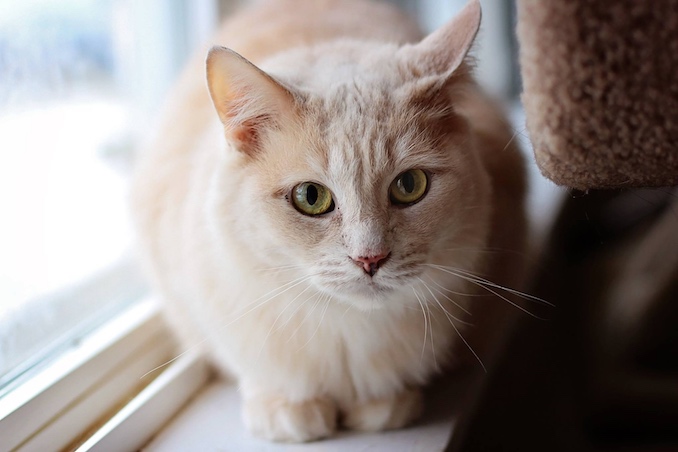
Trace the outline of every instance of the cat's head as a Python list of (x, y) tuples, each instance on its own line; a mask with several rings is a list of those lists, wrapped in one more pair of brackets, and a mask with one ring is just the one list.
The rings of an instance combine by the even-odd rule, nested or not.
[(455, 107), (464, 86), (471, 82), (467, 56), (480, 22), (479, 4), (473, 1), (452, 21), (417, 44), (400, 46), (377, 43), (344, 41), (288, 52), (266, 62), (265, 72), (230, 50), (215, 47), (209, 54), (207, 66), (210, 93), (226, 132), (228, 149), (214, 189), (217, 221), (231, 222), (231, 230), (264, 268), (287, 268), (296, 277), (308, 276), (312, 284), (337, 298), (366, 309), (380, 307), (396, 293), (412, 292), (410, 286), (422, 278), (441, 280), (450, 276), (432, 270), (429, 264), (455, 265), (468, 269), (487, 240), (489, 180), (479, 160), (467, 121)]

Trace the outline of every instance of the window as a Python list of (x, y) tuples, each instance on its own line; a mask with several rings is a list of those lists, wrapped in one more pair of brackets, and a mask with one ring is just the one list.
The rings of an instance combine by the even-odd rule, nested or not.
[[(163, 332), (152, 304), (140, 303), (148, 289), (133, 261), (132, 231), (127, 214), (127, 185), (135, 149), (191, 49), (209, 36), (217, 20), (218, 1), (159, 0), (144, 2), (125, 0), (28, 0), (0, 3), (0, 208), (4, 214), (0, 226), (0, 441), (0, 451), (7, 447), (8, 434), (17, 437), (16, 411), (27, 402), (45, 418), (31, 414), (26, 438), (40, 445), (41, 434), (77, 415), (80, 397), (91, 397), (107, 412), (141, 385), (140, 376), (171, 358), (167, 334)], [(124, 367), (128, 375), (113, 367), (106, 376), (82, 361), (84, 356), (104, 356)], [(55, 405), (53, 395), (40, 396), (50, 386), (70, 388)], [(106, 345), (99, 327), (103, 325), (110, 341), (134, 340), (133, 346)], [(124, 388), (99, 400), (95, 389), (108, 385)], [(85, 428), (99, 415), (87, 408), (90, 417), (79, 417), (79, 428)], [(133, 332), (144, 329), (156, 332), (148, 337)], [(143, 364), (133, 364), (145, 352), (147, 359)], [(128, 326), (141, 321), (135, 331)], [(70, 435), (83, 433), (64, 429)]]
[(0, 388), (65, 344), (131, 302), (138, 300), (146, 288), (130, 259), (132, 234), (127, 216), (126, 189), (134, 148), (192, 47), (207, 36), (216, 21), (217, 4), (213, 1), (185, 2), (156, 1), (149, 2), (78, 0), (30, 0), (22, 2), (4, 2), (0, 7), (0, 115), (0, 207), (5, 215), (0, 225), (0, 351)]
[[(121, 176), (106, 164), (106, 155), (123, 128), (124, 106), (110, 97), (113, 54), (110, 33), (105, 26), (101, 9), (81, 2), (70, 1), (57, 11), (47, 2), (5, 3), (1, 15), (0, 53), (1, 91), (0, 132), (0, 205), (6, 214), (0, 228), (0, 321), (2, 335), (0, 366), (0, 381), (6, 382), (17, 368), (41, 348), (36, 339), (43, 336), (48, 344), (62, 333), (43, 323), (45, 318), (54, 316), (61, 305), (58, 293), (83, 281), (117, 262), (127, 245), (129, 233), (124, 223), (123, 185)], [(53, 303), (43, 301), (49, 295)]]

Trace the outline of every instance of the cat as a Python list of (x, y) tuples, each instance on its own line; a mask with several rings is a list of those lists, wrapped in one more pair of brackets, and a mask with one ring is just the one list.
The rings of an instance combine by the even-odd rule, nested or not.
[[(513, 141), (511, 127), (473, 81), (470, 51), (482, 18), (478, 0), (471, 0), (456, 17), (423, 39), (414, 21), (389, 4), (357, 0), (282, 0), (259, 3), (228, 19), (216, 38), (231, 48), (214, 46), (208, 53), (205, 74), (204, 63), (193, 61), (175, 88), (160, 126), (138, 165), (133, 186), (133, 212), (139, 235), (141, 254), (164, 304), (168, 320), (186, 347), (200, 347), (223, 373), (236, 379), (243, 398), (243, 422), (252, 434), (274, 441), (303, 442), (331, 436), (339, 427), (372, 431), (401, 428), (415, 421), (422, 411), (421, 387), (466, 346), (460, 317), (478, 312), (470, 295), (500, 286), (520, 287), (525, 267), (514, 255), (525, 251), (526, 226), (523, 202), (526, 188), (522, 156)], [(488, 310), (495, 320), (476, 327), (479, 337), (504, 322), (497, 304)]]

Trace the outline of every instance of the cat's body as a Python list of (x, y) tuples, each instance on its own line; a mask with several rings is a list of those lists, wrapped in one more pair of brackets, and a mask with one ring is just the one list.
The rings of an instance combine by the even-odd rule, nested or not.
[[(417, 417), (420, 405), (418, 388), (449, 360), (459, 337), (451, 316), (465, 316), (453, 302), (473, 311), (472, 298), (459, 294), (480, 292), (462, 277), (468, 272), (514, 288), (520, 283), (524, 267), (510, 252), (523, 252), (525, 241), (523, 161), (511, 141), (511, 131), (493, 105), (481, 95), (471, 80), (465, 56), (477, 29), (478, 4), (469, 5), (452, 31), (416, 45), (400, 46), (420, 39), (415, 25), (391, 7), (354, 0), (305, 2), (303, 15), (297, 11), (301, 2), (291, 0), (266, 3), (239, 15), (225, 25), (218, 39), (275, 77), (275, 81), (224, 48), (211, 51), (208, 63), (208, 80), (214, 106), (204, 86), (204, 67), (191, 67), (179, 85), (158, 134), (139, 169), (134, 188), (134, 207), (144, 253), (166, 305), (169, 319), (188, 347), (200, 346), (223, 371), (237, 378), (243, 395), (245, 421), (255, 434), (277, 440), (303, 441), (330, 435), (339, 417), (345, 426), (370, 430), (401, 427)], [(328, 212), (317, 216), (302, 213), (293, 198), (304, 181), (318, 184), (333, 196)], [(396, 204), (391, 194), (394, 182), (413, 169), (426, 176), (426, 191), (413, 203)], [(450, 57), (437, 57), (451, 37), (461, 42), (444, 51)], [(301, 201), (314, 204), (317, 192), (306, 191)]]

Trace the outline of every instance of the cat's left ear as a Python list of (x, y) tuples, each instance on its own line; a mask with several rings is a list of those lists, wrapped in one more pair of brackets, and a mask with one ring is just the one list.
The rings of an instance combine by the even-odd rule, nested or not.
[(401, 49), (406, 54), (406, 58), (417, 65), (421, 71), (427, 75), (435, 75), (448, 78), (463, 65), (480, 27), (481, 19), (481, 8), (479, 0), (470, 0), (464, 8), (452, 19), (418, 43), (412, 46), (407, 46)]
[(215, 46), (209, 51), (206, 63), (209, 93), (221, 121), (225, 127), (227, 139), (240, 151), (249, 155), (255, 155), (260, 148), (261, 140), (266, 132), (277, 125), (285, 115), (289, 115), (294, 105), (294, 95), (273, 78), (237, 53), (227, 48)]

